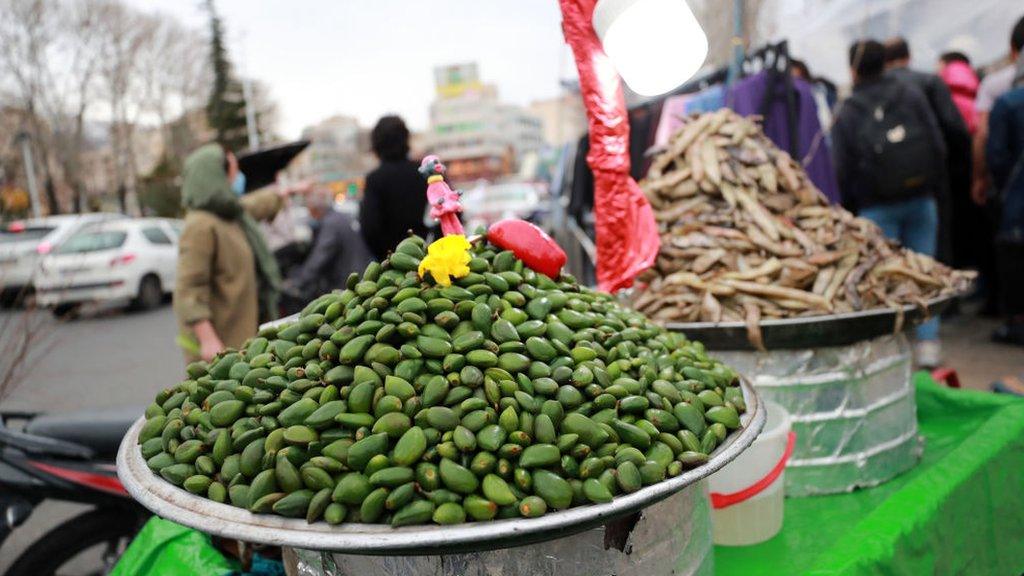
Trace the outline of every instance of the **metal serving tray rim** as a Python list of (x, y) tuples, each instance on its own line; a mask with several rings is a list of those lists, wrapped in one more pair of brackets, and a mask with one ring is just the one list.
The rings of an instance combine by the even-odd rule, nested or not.
[(323, 522), (308, 524), (303, 519), (288, 519), (274, 515), (254, 514), (227, 504), (221, 504), (190, 493), (163, 480), (147, 467), (136, 442), (145, 417), (134, 423), (122, 441), (117, 456), (118, 475), (125, 488), (134, 499), (157, 515), (204, 532), (228, 538), (271, 545), (362, 554), (415, 554), (478, 550), (513, 546), (540, 539), (564, 537), (647, 507), (710, 475), (734, 459), (753, 442), (764, 426), (766, 411), (753, 387), (745, 380), (740, 380), (748, 410), (741, 417), (741, 429), (713, 452), (707, 464), (628, 495), (618, 496), (610, 503), (575, 507), (530, 519), (513, 519), (448, 526), (414, 526), (395, 528), (380, 524), (343, 524), (331, 526)]
[[(918, 305), (906, 305), (901, 308), (880, 308), (851, 312), (805, 316), (790, 318), (761, 320), (758, 325), (763, 329), (777, 327), (786, 327), (799, 326), (847, 320), (859, 320), (876, 317), (895, 316), (900, 311), (904, 314), (910, 314), (920, 309)], [(724, 329), (746, 329), (746, 324), (741, 321), (731, 321), (729, 322), (672, 322), (664, 324), (665, 328), (674, 331)], [(953, 299), (958, 297), (957, 293), (931, 299), (925, 302), (928, 310)]]
[[(828, 322), (840, 322), (846, 320), (862, 320), (870, 318), (891, 316), (895, 317), (898, 311), (906, 315), (922, 310), (920, 305), (912, 304), (907, 304), (899, 308), (873, 308), (857, 312), (846, 312), (838, 314), (824, 314), (813, 316), (799, 316), (795, 318), (787, 318), (762, 320), (759, 324), (762, 329), (780, 327), (803, 326)], [(742, 322), (671, 322), (664, 324), (667, 329), (675, 331), (724, 329), (729, 328), (746, 330), (746, 324)], [(924, 302), (929, 312), (935, 307), (959, 296), (958, 293), (933, 298)], [(910, 326), (906, 325), (904, 329)]]

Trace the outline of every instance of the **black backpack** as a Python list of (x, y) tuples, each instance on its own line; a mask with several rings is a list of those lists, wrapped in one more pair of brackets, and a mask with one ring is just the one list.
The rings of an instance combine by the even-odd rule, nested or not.
[(938, 178), (938, 168), (940, 161), (937, 157), (937, 148), (927, 127), (906, 96), (906, 87), (900, 83), (897, 89), (885, 98), (869, 98), (862, 94), (853, 94), (846, 104), (854, 106), (863, 112), (861, 125), (856, 131), (857, 148), (860, 156), (858, 171), (862, 182), (866, 185), (871, 196), (884, 202), (915, 198), (931, 192)]

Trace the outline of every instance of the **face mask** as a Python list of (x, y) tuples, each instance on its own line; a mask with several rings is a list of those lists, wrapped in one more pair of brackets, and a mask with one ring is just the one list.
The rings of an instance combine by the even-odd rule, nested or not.
[(240, 196), (245, 193), (246, 185), (246, 178), (243, 172), (239, 171), (237, 175), (231, 184), (232, 189), (236, 195)]

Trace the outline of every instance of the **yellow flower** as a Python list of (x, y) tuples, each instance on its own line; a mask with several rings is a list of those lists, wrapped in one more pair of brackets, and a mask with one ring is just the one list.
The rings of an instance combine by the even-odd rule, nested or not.
[(471, 245), (464, 235), (449, 235), (435, 241), (429, 245), (426, 256), (422, 260), (418, 269), (419, 276), (423, 279), (425, 272), (429, 272), (437, 284), (447, 287), (451, 285), (451, 277), (460, 278), (468, 275), (470, 271), (468, 265), (471, 258), (469, 251)]

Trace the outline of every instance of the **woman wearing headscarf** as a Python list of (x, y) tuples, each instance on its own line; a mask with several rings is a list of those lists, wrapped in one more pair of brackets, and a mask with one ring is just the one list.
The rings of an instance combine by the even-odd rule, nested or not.
[(278, 296), (281, 280), (277, 264), (255, 221), (271, 219), (282, 207), (290, 189), (269, 189), (243, 196), (245, 180), (234, 155), (217, 144), (207, 144), (193, 152), (186, 160), (183, 172), (182, 202), (187, 211), (180, 240), (174, 301), (174, 308), (179, 324), (179, 343), (191, 359), (199, 358), (208, 360), (226, 347), (237, 348), (257, 332), (259, 323), (277, 318)]

